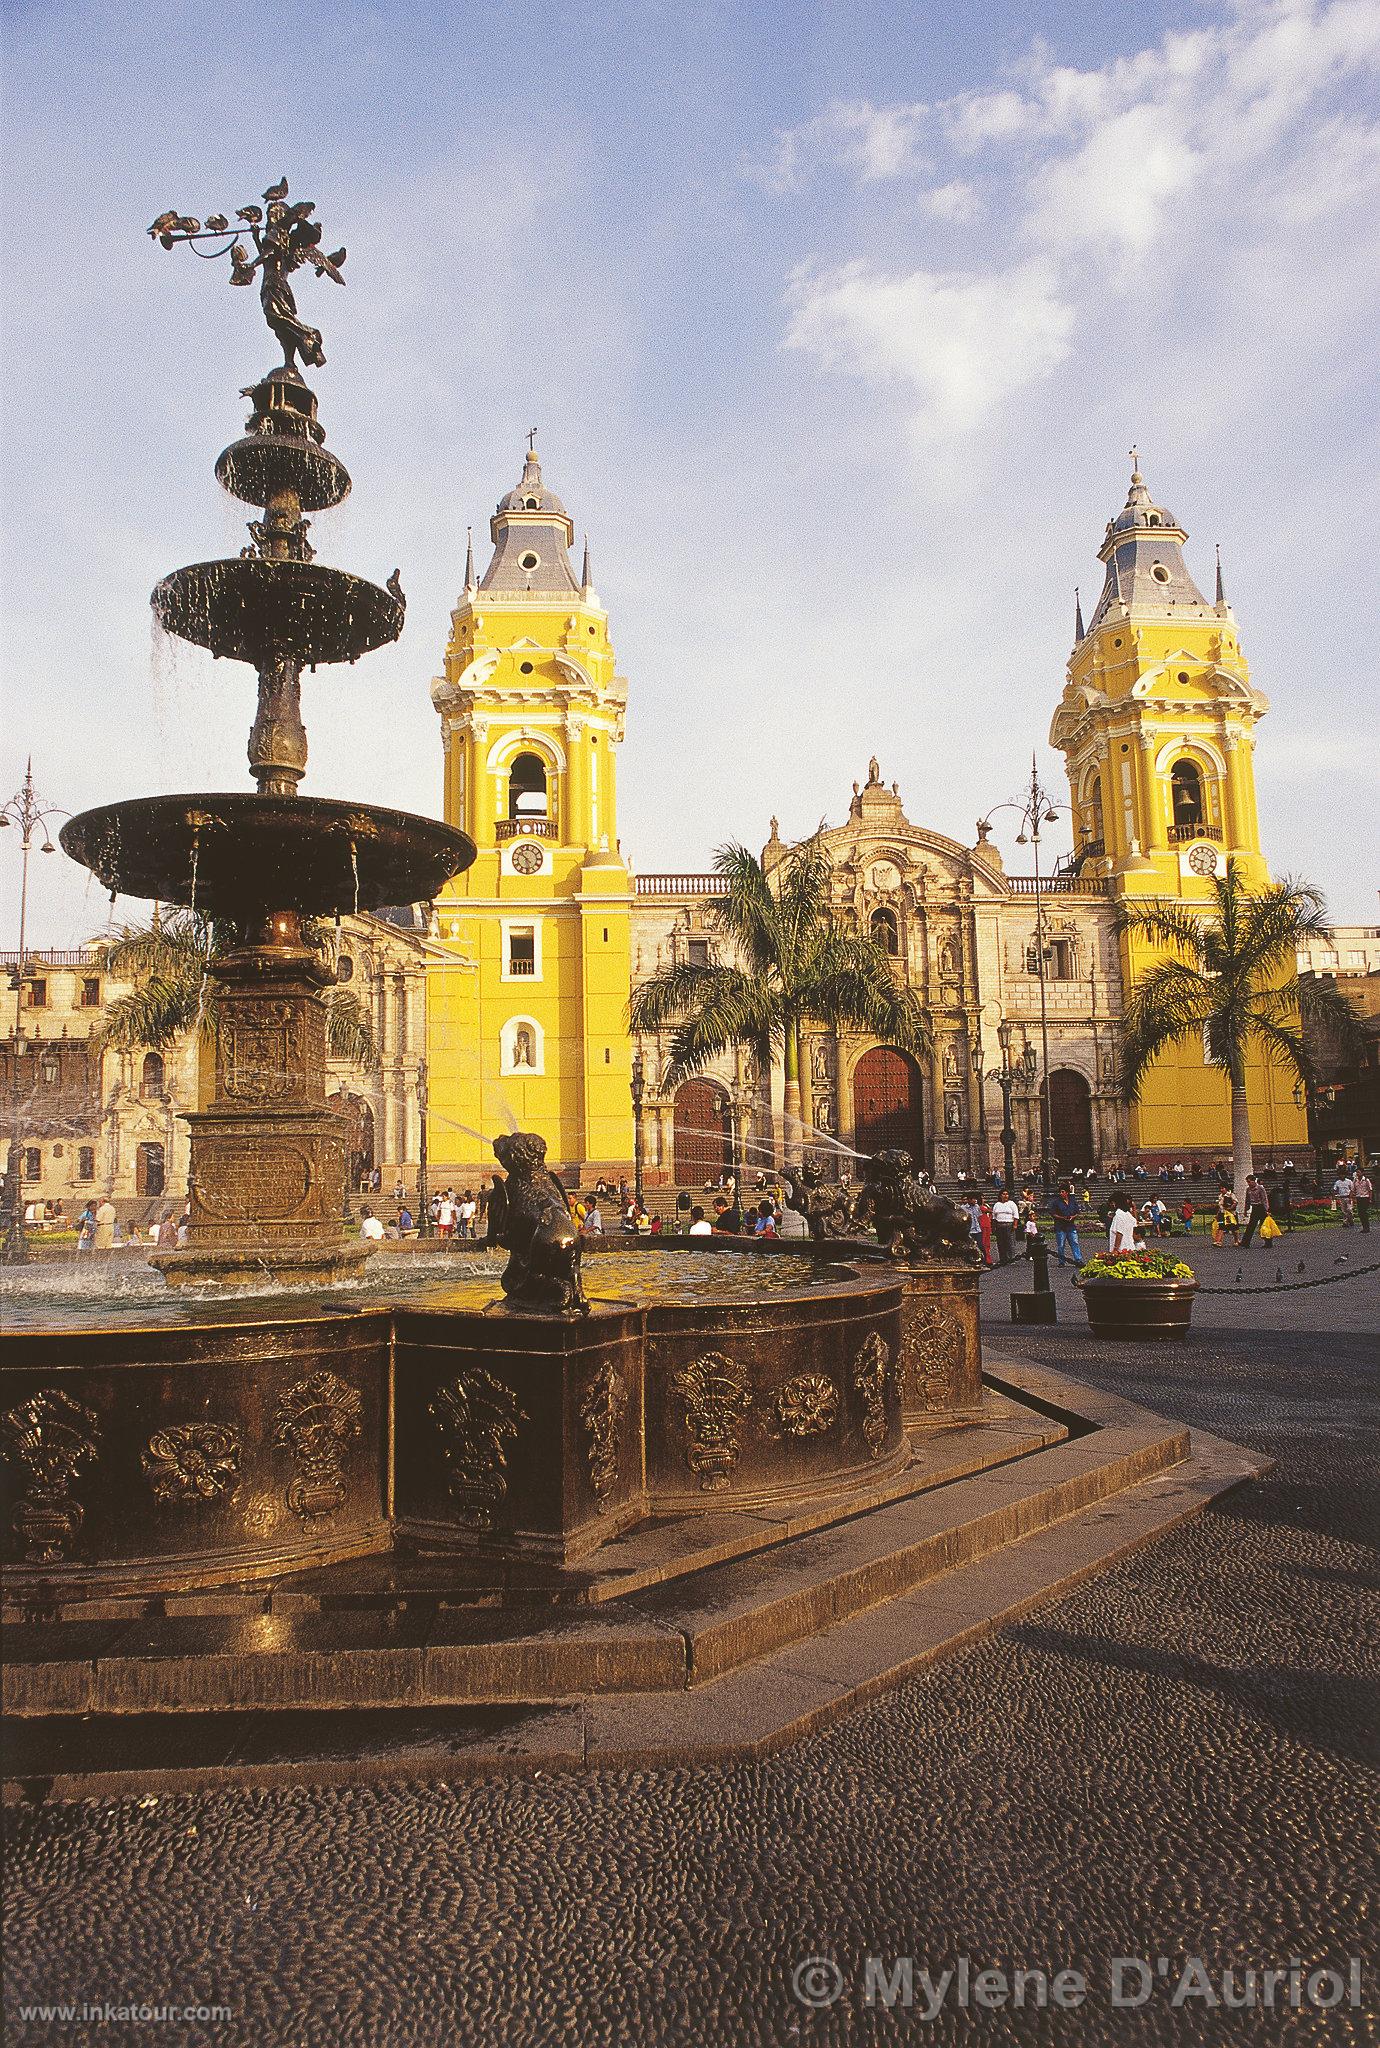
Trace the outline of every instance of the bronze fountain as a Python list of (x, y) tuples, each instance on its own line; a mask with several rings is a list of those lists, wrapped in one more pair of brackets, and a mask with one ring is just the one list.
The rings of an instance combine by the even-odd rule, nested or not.
[(302, 670), (349, 661), (398, 639), (406, 606), (396, 569), (384, 587), (315, 562), (305, 515), (339, 505), (352, 487), (347, 469), (326, 446), (315, 399), (295, 361), (324, 365), (321, 333), (300, 320), (289, 276), (306, 264), (340, 284), (346, 250), (323, 254), (312, 201), (289, 202), (285, 178), (236, 216), (255, 244), (253, 259), (223, 214), (205, 221), (165, 212), (148, 231), (162, 245), (230, 258), (230, 283), (243, 287), (261, 274), (261, 305), (285, 358), (243, 394), (252, 402), (246, 433), (218, 456), (215, 475), (229, 493), (263, 512), (239, 557), (193, 564), (164, 578), (151, 593), (152, 609), (166, 632), (257, 670), (259, 696), (247, 752), (257, 791), (134, 798), (84, 812), (62, 829), (61, 844), (112, 891), (186, 906), (229, 927), (235, 940), (212, 964), (219, 1014), (212, 1100), (192, 1118), (190, 1207), (185, 1248), (152, 1255), (170, 1284), (214, 1282), (256, 1275), (308, 1283), (361, 1269), (370, 1247), (342, 1236), (347, 1147), (337, 1118), (327, 1106), (325, 1015), (320, 993), (334, 973), (303, 931), (303, 919), (430, 898), (475, 856), (466, 834), (433, 820), (371, 805), (300, 796), (308, 749), (300, 702)]

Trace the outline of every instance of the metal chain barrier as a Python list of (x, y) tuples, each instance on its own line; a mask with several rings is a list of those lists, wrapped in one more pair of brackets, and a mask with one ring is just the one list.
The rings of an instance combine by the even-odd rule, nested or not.
[[(1380, 1270), (1380, 1260), (1367, 1265), (1351, 1267), (1346, 1272), (1336, 1272), (1310, 1279), (1278, 1282), (1260, 1286), (1234, 1284), (1226, 1287), (1207, 1286), (1200, 1282), (1197, 1291), (1205, 1295), (1239, 1296), (1269, 1294), (1307, 1289), (1360, 1277)], [(1009, 1271), (1011, 1267), (1023, 1262), (1015, 1258), (1006, 1269), (998, 1265), (979, 1270), (980, 1278), (991, 1272)]]

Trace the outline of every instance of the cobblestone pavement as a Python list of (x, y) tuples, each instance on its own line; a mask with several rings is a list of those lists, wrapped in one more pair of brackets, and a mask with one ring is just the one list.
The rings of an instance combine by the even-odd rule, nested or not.
[[(1225, 1307), (1240, 1328), (1207, 1317), (1189, 1346), (1095, 1346), (1072, 1299), (1057, 1330), (988, 1328), (992, 1351), (1033, 1359), (1275, 1454), (1276, 1472), (1069, 1595), (789, 1751), (745, 1767), (194, 1796), (21, 1810), (12, 1816), (7, 2015), (13, 2043), (152, 2041), (354, 2048), (354, 2044), (746, 2044), (944, 2042), (1159, 2044), (1380, 2039), (1380, 1963), (1368, 1956), (1362, 2009), (1288, 2012), (1288, 1980), (1273, 1987), (1277, 2009), (1226, 2010), (1169, 2000), (1185, 1956), (1222, 1968), (1348, 1967), (1375, 1917), (1380, 1791), (1377, 1751), (1377, 1283), (1362, 1281)], [(930, 2023), (920, 1975), (967, 1958), (982, 1966), (1083, 1970), (1088, 1998), (1075, 2009), (962, 2010), (955, 1985)], [(228, 2004), (236, 2016), (222, 2024), (74, 2026), (20, 2020), (20, 2002), (60, 1999)], [(1169, 1960), (1143, 2008), (1112, 2007), (1109, 1965), (1115, 1956)], [(913, 1959), (913, 2005), (865, 2003), (866, 1957)], [(814, 2010), (791, 1993), (792, 1969), (818, 1954), (844, 1973), (838, 2001)], [(833, 1991), (828, 1967), (802, 1988)]]

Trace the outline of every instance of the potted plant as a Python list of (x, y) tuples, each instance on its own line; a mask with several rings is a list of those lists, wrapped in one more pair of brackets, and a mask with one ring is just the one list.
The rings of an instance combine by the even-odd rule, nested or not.
[(1076, 1278), (1086, 1305), (1090, 1328), (1094, 1335), (1117, 1338), (1180, 1338), (1188, 1333), (1197, 1282), (1192, 1268), (1172, 1255), (1148, 1250), (1129, 1254), (1100, 1254), (1088, 1260)]

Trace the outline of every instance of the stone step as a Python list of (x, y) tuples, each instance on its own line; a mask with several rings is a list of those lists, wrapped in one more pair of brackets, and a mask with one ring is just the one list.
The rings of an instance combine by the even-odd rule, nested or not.
[(1218, 1497), (1269, 1468), (1269, 1460), (1195, 1431), (1189, 1458), (1018, 1542), (701, 1685), (590, 1697), (557, 1703), (337, 1712), (257, 1711), (48, 1718), (11, 1725), (5, 1799), (157, 1796), (230, 1785), (373, 1782), (390, 1775), (445, 1780), (476, 1774), (738, 1760), (765, 1754), (826, 1725), (936, 1661), (1069, 1591), (1084, 1579), (1159, 1537)]

